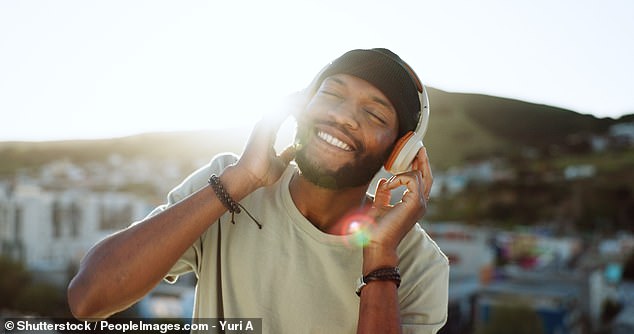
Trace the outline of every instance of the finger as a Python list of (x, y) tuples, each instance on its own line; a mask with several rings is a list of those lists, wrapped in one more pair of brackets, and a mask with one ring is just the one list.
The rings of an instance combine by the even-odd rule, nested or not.
[(296, 152), (296, 147), (295, 145), (291, 145), (284, 149), (282, 153), (278, 156), (279, 158), (285, 166), (289, 164), (291, 160), (293, 160), (295, 156)]
[[(298, 91), (290, 94), (273, 102), (264, 104), (260, 106), (264, 111), (262, 118), (258, 122), (256, 126), (256, 133), (260, 134), (259, 139), (266, 138), (266, 143), (270, 144), (275, 142), (277, 132), (287, 118), (292, 115), (296, 117), (305, 107), (308, 96), (305, 91)], [(264, 134), (268, 134), (265, 138)]]
[(387, 187), (388, 180), (384, 178), (381, 178), (378, 183), (377, 186), (374, 201), (375, 207), (382, 207), (390, 205), (391, 196), (391, 192)]
[(268, 116), (259, 120), (254, 129), (252, 139), (265, 144), (270, 147), (274, 145), (277, 137), (277, 133), (282, 124), (287, 117), (280, 117), (280, 115), (266, 115)]
[(417, 153), (413, 163), (413, 169), (420, 170), (422, 173), (424, 188), (424, 196), (427, 201), (430, 195), (432, 184), (433, 186), (433, 177), (428, 155), (427, 152), (426, 147), (423, 146)]
[(405, 186), (409, 192), (414, 192), (415, 194), (422, 195), (419, 184), (422, 184), (422, 176), (420, 171), (412, 171), (396, 175), (390, 178), (385, 186), (389, 191), (396, 189), (401, 186)]
[(287, 115), (292, 115), (296, 117), (304, 110), (308, 102), (309, 94), (305, 91), (300, 91), (291, 94), (285, 98), (284, 111)]

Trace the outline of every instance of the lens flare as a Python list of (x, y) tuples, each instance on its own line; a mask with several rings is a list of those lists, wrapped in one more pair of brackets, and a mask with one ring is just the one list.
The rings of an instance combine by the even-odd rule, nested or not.
[(366, 213), (367, 209), (362, 211), (351, 214), (343, 218), (342, 224), (340, 225), (342, 229), (341, 234), (347, 236), (347, 244), (351, 247), (364, 247), (371, 241), (371, 232), (373, 227), (376, 222), (371, 216)]

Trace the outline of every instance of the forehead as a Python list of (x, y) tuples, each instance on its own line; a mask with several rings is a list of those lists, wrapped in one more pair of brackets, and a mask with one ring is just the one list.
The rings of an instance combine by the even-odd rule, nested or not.
[(322, 87), (325, 85), (336, 85), (356, 92), (357, 93), (365, 95), (373, 101), (384, 106), (385, 107), (395, 113), (396, 111), (392, 103), (381, 90), (369, 82), (356, 76), (345, 74), (336, 74), (326, 78), (322, 83)]

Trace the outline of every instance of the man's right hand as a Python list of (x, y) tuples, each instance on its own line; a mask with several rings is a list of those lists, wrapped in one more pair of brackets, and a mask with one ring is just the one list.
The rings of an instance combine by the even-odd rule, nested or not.
[(255, 189), (272, 184), (278, 180), (290, 162), (294, 158), (297, 148), (293, 145), (288, 146), (278, 155), (274, 147), (278, 131), (281, 125), (288, 115), (284, 114), (282, 115), (271, 115), (259, 121), (251, 134), (244, 151), (241, 157), (235, 166), (235, 170), (239, 170), (242, 175), (250, 181), (249, 184)]

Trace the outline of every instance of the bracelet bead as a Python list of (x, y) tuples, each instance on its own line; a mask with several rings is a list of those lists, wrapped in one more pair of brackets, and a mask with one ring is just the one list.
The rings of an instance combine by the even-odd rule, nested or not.
[(218, 176), (214, 174), (212, 174), (209, 179), (208, 182), (213, 189), (216, 195), (223, 205), (228, 209), (230, 213), (240, 213), (241, 210), (237, 202), (234, 201), (226, 191), (221, 182)]
[(356, 292), (359, 297), (364, 286), (373, 281), (393, 281), (396, 285), (397, 288), (400, 287), (401, 279), (400, 272), (398, 267), (392, 267), (388, 268), (382, 268), (375, 270), (364, 276), (360, 277), (356, 291)]
[(208, 180), (209, 184), (212, 188), (217, 197), (223, 205), (225, 207), (226, 207), (231, 214), (231, 222), (235, 225), (235, 214), (241, 213), (243, 208), (247, 214), (257, 225), (259, 229), (262, 229), (262, 224), (256, 219), (242, 206), (239, 203), (232, 199), (225, 189), (217, 175), (212, 174)]

